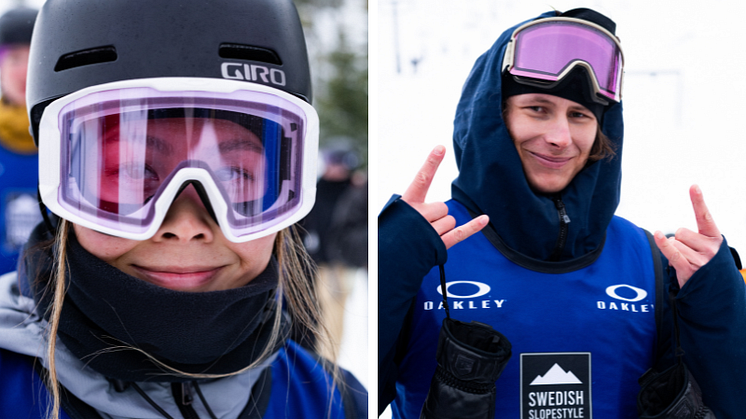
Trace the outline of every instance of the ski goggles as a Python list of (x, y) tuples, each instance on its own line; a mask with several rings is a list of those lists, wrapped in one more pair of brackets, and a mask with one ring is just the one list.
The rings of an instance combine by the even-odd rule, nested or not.
[(146, 240), (156, 233), (175, 198), (189, 185), (193, 185), (226, 237), (233, 242), (246, 242), (278, 231), (300, 220), (309, 212), (314, 203), (318, 138), (318, 117), (313, 107), (290, 94), (257, 84), (217, 79), (155, 78), (121, 81), (87, 88), (54, 101), (44, 110), (39, 129), (40, 194), (44, 204), (55, 214), (70, 221), (107, 234), (135, 240)]
[(502, 68), (515, 77), (516, 82), (541, 87), (551, 88), (577, 66), (584, 67), (590, 76), (593, 90), (600, 103), (607, 104), (604, 98), (616, 102), (621, 102), (621, 95), (624, 59), (621, 46), (617, 38), (606, 29), (589, 21), (563, 17), (555, 17), (532, 21), (519, 27), (514, 31), (504, 56)]

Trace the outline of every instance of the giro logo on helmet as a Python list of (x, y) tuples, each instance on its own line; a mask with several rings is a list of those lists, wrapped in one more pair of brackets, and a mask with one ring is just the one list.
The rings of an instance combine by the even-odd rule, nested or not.
[(281, 86), (285, 86), (286, 82), (286, 78), (285, 73), (281, 70), (260, 65), (225, 62), (221, 64), (221, 73), (222, 77), (228, 79), (252, 81)]

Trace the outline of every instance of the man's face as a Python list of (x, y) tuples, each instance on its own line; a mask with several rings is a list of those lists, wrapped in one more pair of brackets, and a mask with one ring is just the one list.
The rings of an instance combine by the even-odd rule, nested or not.
[(506, 102), (506, 124), (520, 157), (525, 175), (532, 189), (540, 193), (550, 194), (562, 191), (583, 168), (587, 161), (597, 133), (597, 122), (593, 113), (578, 103), (554, 95), (529, 93), (510, 97)]

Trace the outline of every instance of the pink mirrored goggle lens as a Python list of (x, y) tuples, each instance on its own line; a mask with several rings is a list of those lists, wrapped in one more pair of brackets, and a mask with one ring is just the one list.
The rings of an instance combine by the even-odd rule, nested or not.
[(305, 119), (302, 113), (289, 111), (290, 105), (277, 100), (271, 101), (261, 95), (244, 92), (242, 97), (233, 97), (215, 98), (216, 94), (201, 96), (193, 92), (183, 97), (161, 95), (140, 87), (136, 99), (121, 98), (121, 91), (110, 91), (93, 94), (92, 105), (75, 107), (76, 103), (69, 105), (60, 116), (62, 130), (60, 204), (75, 215), (108, 229), (138, 234), (147, 230), (154, 221), (154, 204), (177, 173), (184, 169), (199, 169), (209, 174), (212, 183), (203, 187), (217, 186), (214, 196), (220, 196), (228, 208), (227, 227), (238, 237), (266, 229), (282, 221), (299, 208), (302, 182)]
[(592, 27), (578, 23), (563, 21), (549, 21), (527, 27), (515, 34), (514, 59), (513, 65), (509, 72), (514, 75), (553, 82), (558, 80), (565, 71), (579, 62), (587, 63), (592, 69), (600, 90), (599, 93), (610, 99), (619, 102), (621, 95), (620, 84), (622, 61), (622, 54), (616, 42), (606, 34)]

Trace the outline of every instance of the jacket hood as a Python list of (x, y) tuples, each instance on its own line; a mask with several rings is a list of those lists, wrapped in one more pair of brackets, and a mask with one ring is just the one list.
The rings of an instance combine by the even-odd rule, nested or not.
[[(454, 147), (459, 174), (452, 184), (453, 197), (475, 213), (485, 213), (490, 216), (491, 226), (505, 245), (513, 251), (532, 259), (548, 261), (554, 252), (561, 227), (558, 209), (553, 197), (536, 193), (530, 187), (525, 177), (519, 156), (502, 118), (503, 109), (501, 67), (507, 44), (513, 32), (522, 22), (504, 32), (487, 52), (478, 58), (463, 88), (454, 123)], [(580, 171), (566, 188), (558, 194), (564, 204), (570, 222), (567, 226), (565, 243), (557, 260), (568, 261), (589, 254), (603, 245), (606, 229), (619, 203), (621, 178), (621, 158), (623, 138), (622, 103), (608, 107), (603, 116), (602, 132), (614, 143), (616, 156), (594, 162)], [(556, 16), (556, 12), (548, 12), (536, 18)]]

